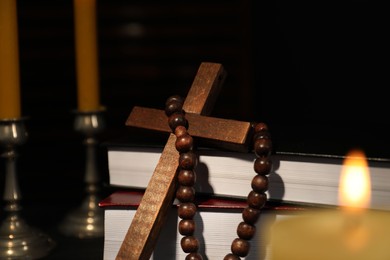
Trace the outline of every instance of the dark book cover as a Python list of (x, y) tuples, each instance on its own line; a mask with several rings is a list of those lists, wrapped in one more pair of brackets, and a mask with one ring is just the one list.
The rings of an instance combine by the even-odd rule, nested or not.
[[(107, 197), (99, 202), (99, 207), (104, 209), (127, 208), (137, 208), (141, 201), (143, 195), (145, 190), (139, 189), (123, 189), (115, 191)], [(245, 199), (233, 198), (210, 196), (202, 195), (196, 197), (195, 203), (199, 209), (206, 210), (225, 210), (242, 211), (246, 206), (247, 208), (247, 203)], [(279, 213), (287, 213), (298, 212), (309, 209), (309, 205), (305, 205), (275, 202), (267, 202), (263, 209), (268, 211), (275, 210)], [(178, 205), (176, 201), (171, 205), (174, 207)]]

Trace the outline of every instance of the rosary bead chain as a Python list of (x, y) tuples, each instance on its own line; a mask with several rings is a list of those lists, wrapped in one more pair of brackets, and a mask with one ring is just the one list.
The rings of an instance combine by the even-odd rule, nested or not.
[(251, 184), (252, 191), (249, 192), (247, 199), (248, 206), (242, 211), (242, 222), (238, 224), (237, 231), (238, 238), (234, 239), (231, 245), (231, 252), (224, 257), (224, 260), (238, 260), (247, 256), (250, 250), (250, 245), (249, 241), (254, 237), (256, 230), (255, 225), (267, 200), (267, 196), (265, 192), (268, 190), (269, 181), (267, 176), (270, 172), (272, 167), (272, 162), (270, 158), (272, 150), (272, 144), (267, 124), (261, 123), (257, 123), (252, 125), (254, 129), (253, 142), (253, 149), (256, 156), (257, 157), (254, 162), (254, 170), (256, 174), (253, 178)]
[[(194, 186), (196, 182), (196, 174), (195, 169), (198, 163), (196, 154), (193, 151), (193, 138), (187, 132), (188, 126), (188, 122), (185, 117), (185, 112), (182, 108), (184, 100), (179, 96), (173, 96), (167, 99), (165, 112), (168, 117), (168, 123), (172, 131), (176, 136), (175, 147), (180, 154), (179, 158), (178, 175), (178, 187), (176, 193), (176, 197), (180, 202), (178, 210), (178, 215), (181, 219), (178, 226), (179, 233), (184, 236), (181, 240), (181, 246), (183, 251), (188, 254), (184, 260), (201, 260), (204, 258), (198, 253), (199, 247), (199, 242), (194, 235), (196, 227), (194, 217), (197, 212), (197, 207), (194, 203), (195, 197), (195, 191)], [(266, 192), (268, 189), (269, 181), (267, 175), (271, 172), (272, 164), (270, 157), (272, 153), (272, 143), (268, 127), (265, 123), (253, 123), (252, 126), (254, 130), (253, 140), (253, 150), (256, 157), (253, 168), (256, 174), (253, 178), (251, 184), (252, 189), (247, 196), (247, 202), (248, 206), (242, 211), (242, 217), (243, 221), (238, 224), (236, 231), (238, 237), (233, 240), (231, 246), (231, 253), (229, 253), (222, 259), (227, 260), (239, 260), (243, 257), (247, 256), (250, 250), (250, 245), (249, 241), (253, 238), (256, 232), (256, 223), (267, 200)]]
[(192, 151), (193, 147), (193, 138), (187, 133), (188, 123), (185, 117), (185, 113), (182, 108), (184, 100), (178, 96), (173, 96), (167, 99), (165, 112), (168, 117), (168, 123), (172, 131), (176, 137), (175, 147), (179, 153), (178, 178), (177, 176), (178, 186), (176, 193), (176, 197), (180, 202), (178, 211), (178, 215), (181, 219), (178, 225), (178, 231), (183, 236), (180, 243), (183, 251), (188, 254), (185, 259), (188, 260), (201, 260), (204, 258), (198, 253), (199, 247), (199, 241), (194, 235), (196, 227), (195, 224), (194, 217), (197, 211), (197, 207), (194, 203), (195, 197), (195, 191), (194, 186), (196, 182), (196, 173), (194, 169), (196, 168), (198, 161), (196, 154)]

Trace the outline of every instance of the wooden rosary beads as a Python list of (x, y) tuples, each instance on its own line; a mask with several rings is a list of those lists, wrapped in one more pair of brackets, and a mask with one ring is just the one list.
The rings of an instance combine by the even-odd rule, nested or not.
[(199, 241), (193, 236), (195, 229), (195, 223), (193, 219), (196, 213), (197, 209), (196, 205), (194, 204), (195, 192), (194, 186), (196, 181), (196, 174), (194, 170), (197, 164), (197, 158), (193, 151), (193, 138), (187, 133), (188, 123), (182, 110), (183, 100), (180, 96), (172, 96), (167, 100), (165, 112), (169, 118), (168, 121), (170, 127), (177, 137), (175, 146), (180, 155), (179, 160), (178, 187), (176, 193), (176, 197), (180, 202), (178, 214), (181, 219), (178, 229), (180, 234), (184, 236), (181, 241), (181, 245), (182, 249), (185, 253), (189, 253), (186, 258), (189, 260), (203, 259), (201, 255), (197, 252), (199, 248)]
[[(193, 138), (187, 133), (188, 123), (185, 117), (185, 112), (182, 108), (184, 100), (179, 96), (175, 95), (167, 99), (166, 103), (165, 112), (168, 117), (168, 123), (172, 131), (176, 136), (176, 140), (175, 147), (180, 154), (178, 170), (178, 187), (176, 193), (176, 197), (180, 203), (178, 211), (178, 215), (181, 219), (178, 226), (179, 233), (183, 236), (181, 243), (182, 250), (187, 253), (186, 260), (201, 260), (204, 258), (198, 253), (199, 243), (196, 237), (194, 237), (195, 227), (195, 223), (193, 219), (197, 211), (197, 207), (194, 203), (195, 195), (195, 191), (194, 187), (196, 180), (196, 175), (195, 168), (198, 162), (197, 156), (193, 151)], [(272, 147), (272, 143), (267, 125), (263, 123), (252, 124), (254, 129), (253, 144), (254, 152), (257, 158), (254, 162), (254, 170), (256, 173), (251, 183), (252, 191), (249, 192), (247, 199), (248, 206), (243, 210), (242, 215), (243, 221), (238, 224), (237, 231), (238, 238), (234, 239), (231, 245), (231, 252), (224, 257), (224, 260), (238, 260), (248, 255), (250, 248), (249, 240), (252, 239), (256, 231), (255, 225), (267, 200), (268, 180), (267, 176), (270, 172), (272, 167), (272, 162), (270, 158)]]
[(254, 152), (257, 158), (254, 162), (254, 170), (256, 174), (252, 180), (251, 185), (252, 189), (247, 196), (247, 200), (248, 206), (243, 210), (242, 215), (243, 221), (238, 225), (237, 230), (238, 238), (234, 239), (231, 246), (232, 253), (225, 256), (224, 260), (235, 260), (248, 255), (250, 247), (249, 240), (252, 239), (256, 231), (255, 225), (267, 200), (267, 196), (265, 192), (268, 190), (268, 179), (267, 175), (270, 173), (272, 166), (272, 162), (270, 158), (272, 150), (272, 143), (267, 125), (263, 123), (257, 123), (252, 125), (254, 128), (253, 142)]

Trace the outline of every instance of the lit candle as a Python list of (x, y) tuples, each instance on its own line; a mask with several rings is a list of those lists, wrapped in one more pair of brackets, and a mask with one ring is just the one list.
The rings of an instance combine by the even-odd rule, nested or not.
[(75, 34), (76, 58), (77, 79), (78, 109), (80, 111), (95, 111), (100, 109), (99, 98), (100, 98), (98, 74), (97, 43), (97, 38), (96, 33), (97, 29), (96, 22), (96, 0), (74, 0), (74, 12)]
[(353, 151), (345, 159), (340, 178), (340, 199), (341, 209), (332, 211), (324, 210), (317, 211), (306, 215), (294, 217), (278, 222), (271, 228), (271, 260), (277, 260), (367, 260), (371, 259), (380, 260), (390, 259), (390, 216), (389, 212), (369, 210), (370, 196), (370, 181), (368, 169), (364, 154), (360, 151)]
[(16, 0), (0, 0), (0, 119), (10, 119), (19, 118), (21, 115), (20, 87), (19, 70), (18, 36), (17, 21), (17, 13)]

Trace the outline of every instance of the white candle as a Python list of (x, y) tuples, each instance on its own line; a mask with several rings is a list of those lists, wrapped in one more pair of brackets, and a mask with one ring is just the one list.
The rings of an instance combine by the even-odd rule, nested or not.
[(271, 260), (372, 260), (370, 259), (381, 260), (390, 259), (390, 249), (389, 245), (390, 237), (390, 214), (383, 212), (367, 212), (359, 216), (358, 220), (351, 219), (336, 210), (331, 212), (318, 212), (305, 216), (293, 218), (283, 221), (283, 220), (272, 228), (271, 256)]
[(18, 37), (17, 20), (17, 13), (16, 0), (0, 0), (0, 119), (10, 119), (19, 118), (21, 114), (20, 86), (19, 69)]
[[(390, 237), (390, 212), (367, 210), (370, 200), (370, 192), (365, 189), (370, 189), (368, 168), (364, 157), (364, 153), (353, 151), (353, 154), (349, 154), (345, 161), (341, 177), (340, 188), (340, 196), (341, 202), (345, 205), (339, 210), (322, 210), (313, 212), (289, 219), (280, 221), (273, 226), (270, 233), (271, 239), (271, 260), (277, 260), (372, 260), (370, 259), (381, 260), (390, 259), (390, 249), (389, 245)], [(354, 196), (347, 198), (343, 196)]]

